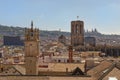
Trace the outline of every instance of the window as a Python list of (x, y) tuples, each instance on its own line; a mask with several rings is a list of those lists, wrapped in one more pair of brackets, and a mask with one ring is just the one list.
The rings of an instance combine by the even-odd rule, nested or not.
[(82, 29), (80, 24), (80, 34), (82, 34)]
[(59, 59), (58, 62), (61, 62)]
[(68, 72), (68, 68), (66, 68), (66, 72)]
[(29, 45), (32, 46), (32, 44)]
[(76, 34), (80, 33), (79, 32), (79, 27), (80, 26), (76, 25)]
[(30, 73), (32, 73), (32, 70), (30, 70)]
[(69, 62), (68, 58), (67, 61), (68, 62)]

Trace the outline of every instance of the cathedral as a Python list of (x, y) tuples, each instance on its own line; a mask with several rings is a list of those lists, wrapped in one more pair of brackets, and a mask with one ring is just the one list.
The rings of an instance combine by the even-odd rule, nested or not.
[(33, 21), (31, 21), (31, 28), (26, 28), (25, 31), (25, 63), (26, 75), (38, 75), (38, 63), (39, 49), (40, 49), (39, 46), (40, 41), (39, 38), (39, 29), (33, 28)]

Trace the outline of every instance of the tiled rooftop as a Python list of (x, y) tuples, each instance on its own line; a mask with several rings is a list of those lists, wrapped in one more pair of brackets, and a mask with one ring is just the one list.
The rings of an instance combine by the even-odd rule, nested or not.
[(106, 72), (109, 67), (112, 66), (112, 63), (107, 61), (102, 61), (99, 65), (89, 70), (88, 70), (87, 74), (93, 76), (91, 77), (95, 77), (99, 78), (102, 74)]
[(0, 75), (21, 75), (21, 73), (17, 71), (14, 67), (10, 67), (12, 68), (9, 68), (0, 73)]

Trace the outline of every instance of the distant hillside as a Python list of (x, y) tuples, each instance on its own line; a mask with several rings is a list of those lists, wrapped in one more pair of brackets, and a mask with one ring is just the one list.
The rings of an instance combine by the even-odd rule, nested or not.
[[(25, 28), (19, 27), (8, 26), (0, 25), (0, 35), (14, 35), (21, 36), (22, 35), (23, 37), (24, 33)], [(40, 30), (40, 36), (44, 37), (45, 36), (53, 37), (58, 36), (62, 34), (66, 36), (70, 36), (70, 32), (62, 32), (55, 30), (57, 31), (50, 31), (44, 30)], [(85, 36), (89, 36), (100, 37), (120, 37), (120, 35), (108, 35), (102, 34), (95, 29), (96, 30), (90, 31), (85, 32)]]
[[(118, 44), (116, 45), (120, 44), (120, 35), (108, 35), (102, 34), (95, 29), (96, 30), (90, 31), (86, 31), (85, 33), (85, 37), (92, 36), (90, 37), (95, 37), (97, 41), (97, 43), (106, 44), (106, 43), (113, 44)], [(25, 28), (17, 27), (10, 26), (6, 26), (0, 25), (0, 37), (4, 35), (15, 36), (24, 36), (24, 32)], [(40, 30), (40, 37), (41, 37), (45, 38), (43, 37), (53, 38), (57, 39), (59, 35), (60, 36), (62, 34), (66, 36), (66, 37), (70, 37), (70, 32), (66, 32), (54, 31), (50, 31)]]
[[(24, 34), (24, 32), (25, 28), (17, 27), (10, 26), (6, 26), (0, 25), (0, 35), (4, 35), (13, 36), (23, 36)], [(40, 36), (43, 37), (52, 37), (50, 38), (60, 36), (62, 34), (66, 36), (69, 36), (71, 34), (69, 32), (65, 32), (55, 31), (50, 31), (40, 30)]]

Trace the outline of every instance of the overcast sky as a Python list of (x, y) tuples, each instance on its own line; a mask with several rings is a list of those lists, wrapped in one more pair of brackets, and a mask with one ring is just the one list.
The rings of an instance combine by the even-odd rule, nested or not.
[(92, 29), (97, 28), (98, 31), (102, 33), (111, 34), (120, 34), (120, 0), (0, 0), (0, 24), (5, 25), (11, 26), (30, 27), (30, 23), (32, 19), (33, 20), (35, 26), (42, 30), (57, 30), (61, 29), (63, 31), (69, 31), (70, 33), (70, 22), (73, 20), (77, 20), (77, 17), (75, 16), (79, 16), (79, 20), (80, 20), (84, 21), (84, 25), (85, 29), (91, 30)]

